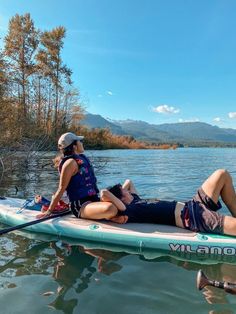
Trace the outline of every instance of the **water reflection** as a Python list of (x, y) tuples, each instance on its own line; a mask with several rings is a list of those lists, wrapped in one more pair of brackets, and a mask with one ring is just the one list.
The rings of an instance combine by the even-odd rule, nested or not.
[(47, 305), (52, 308), (63, 311), (63, 313), (73, 313), (74, 308), (78, 305), (79, 300), (79, 296), (84, 290), (88, 289), (91, 282), (93, 283), (100, 280), (93, 276), (97, 273), (101, 273), (108, 276), (121, 270), (122, 266), (115, 261), (128, 254), (122, 253), (110, 252), (105, 250), (95, 249), (89, 249), (79, 245), (71, 245), (67, 243), (59, 241), (43, 242), (35, 241), (13, 234), (7, 238), (1, 238), (0, 278), (0, 289), (12, 289), (17, 287), (17, 281), (14, 281), (14, 278), (29, 275), (42, 275), (46, 276), (50, 275), (57, 283), (57, 287), (52, 291), (43, 291), (41, 296), (50, 297), (54, 300)]
[[(235, 257), (234, 260), (235, 264), (231, 264), (220, 262), (217, 263), (217, 260), (212, 259), (211, 264), (205, 264), (200, 261), (202, 260), (196, 261), (191, 261), (191, 256), (189, 256), (189, 259), (181, 260), (178, 256), (172, 257), (174, 256), (163, 256), (158, 258), (154, 260), (158, 263), (167, 262), (173, 264), (186, 270), (187, 271), (196, 272), (201, 268), (207, 277), (219, 281), (225, 281), (233, 283), (236, 283), (236, 264)], [(225, 305), (223, 310), (214, 309), (209, 311), (209, 314), (219, 314), (223, 313), (230, 314), (234, 313), (231, 307), (231, 303), (229, 299), (231, 296), (221, 289), (209, 286), (207, 286), (200, 292), (207, 303), (212, 305), (217, 304), (221, 304)], [(230, 305), (227, 309), (227, 304)], [(146, 260), (147, 262), (151, 260)]]
[[(48, 289), (49, 283), (41, 292), (40, 297), (45, 299), (46, 304), (51, 308), (62, 311), (64, 313), (73, 313), (80, 305), (80, 300), (83, 296), (83, 292), (93, 288), (99, 289), (100, 284), (107, 276), (111, 277), (119, 273), (123, 275), (126, 271), (126, 265), (125, 260), (133, 257), (127, 252), (107, 250), (103, 245), (101, 249), (96, 243), (96, 247), (88, 243), (75, 244), (62, 241), (58, 241), (42, 242), (38, 240), (34, 240), (23, 237), (13, 233), (8, 239), (1, 238), (0, 281), (0, 289), (8, 289), (13, 293), (18, 284), (17, 277), (24, 277), (27, 275), (42, 275), (47, 277), (49, 282), (52, 281), (56, 283), (51, 290)], [(208, 277), (220, 281), (225, 281), (236, 282), (236, 261), (231, 259), (227, 261), (220, 261), (219, 257), (199, 260), (197, 256), (176, 254), (168, 255), (160, 251), (148, 251), (141, 255), (130, 249), (130, 253), (135, 253), (136, 265), (143, 262), (149, 263), (153, 272), (150, 277), (156, 281), (156, 285), (161, 293), (162, 282), (157, 280), (159, 276), (159, 265), (170, 264), (176, 274), (180, 268), (184, 270), (183, 278), (188, 278), (186, 283), (168, 279), (168, 274), (166, 274), (167, 281), (171, 282), (170, 290), (179, 286), (188, 295), (186, 288), (192, 290), (188, 282), (190, 277), (195, 289), (195, 280), (197, 271), (201, 268)], [(224, 313), (233, 313), (231, 306), (231, 296), (224, 291), (213, 287), (208, 287), (201, 292), (195, 291), (197, 299), (201, 294), (209, 305), (217, 304), (224, 305)], [(209, 314), (221, 313), (221, 310), (212, 308), (209, 312)], [(145, 276), (140, 273), (141, 284), (145, 285)], [(125, 291), (127, 295), (135, 292)], [(34, 284), (37, 284), (37, 278)]]
[[(77, 294), (88, 288), (92, 275), (96, 272), (96, 268), (92, 266), (94, 257), (84, 254), (80, 252), (79, 247), (72, 247), (68, 245), (65, 245), (59, 248), (55, 243), (51, 242), (50, 246), (54, 248), (57, 259), (55, 264), (52, 276), (56, 281), (58, 283), (57, 294), (53, 302), (50, 303), (50, 306), (58, 310), (69, 313), (73, 313), (73, 309), (77, 306), (78, 302), (78, 298)], [(74, 290), (75, 294), (74, 293), (70, 290)]]
[[(90, 282), (92, 282), (100, 280), (92, 277), (96, 272), (100, 272), (106, 275), (110, 275), (115, 272), (121, 270), (122, 266), (112, 261), (118, 259), (124, 254), (118, 254), (102, 250), (93, 250), (87, 249), (82, 246), (72, 246), (64, 243), (59, 247), (57, 243), (53, 242), (49, 245), (54, 248), (58, 262), (54, 266), (53, 276), (58, 284), (57, 295), (53, 302), (50, 303), (50, 306), (58, 310), (69, 313), (73, 313), (73, 309), (78, 305), (80, 294), (89, 287)], [(75, 291), (74, 297), (69, 297), (72, 293), (71, 289)]]

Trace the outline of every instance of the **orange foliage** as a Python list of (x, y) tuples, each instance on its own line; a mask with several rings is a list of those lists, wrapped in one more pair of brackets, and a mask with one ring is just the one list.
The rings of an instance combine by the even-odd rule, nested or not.
[(116, 135), (112, 134), (109, 129), (102, 129), (98, 128), (90, 129), (80, 125), (78, 127), (74, 127), (71, 131), (84, 136), (85, 146), (91, 149), (176, 149), (178, 145), (164, 144), (152, 144), (145, 142), (137, 140), (131, 136)]

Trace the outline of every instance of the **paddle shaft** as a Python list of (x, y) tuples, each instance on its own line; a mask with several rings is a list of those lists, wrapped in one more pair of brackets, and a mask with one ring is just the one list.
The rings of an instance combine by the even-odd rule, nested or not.
[(222, 289), (223, 289), (227, 292), (232, 294), (236, 294), (236, 284), (224, 281), (209, 280), (207, 285)]
[(71, 212), (69, 211), (67, 211), (62, 213), (56, 214), (55, 214), (48, 216), (32, 221), (28, 222), (15, 226), (14, 226), (0, 230), (0, 235), (2, 235), (12, 231), (21, 229), (32, 225), (37, 224), (44, 221), (59, 217), (67, 215)]
[(218, 288), (223, 289), (236, 289), (236, 284), (234, 283), (232, 283), (224, 281), (209, 280), (208, 283), (208, 285)]

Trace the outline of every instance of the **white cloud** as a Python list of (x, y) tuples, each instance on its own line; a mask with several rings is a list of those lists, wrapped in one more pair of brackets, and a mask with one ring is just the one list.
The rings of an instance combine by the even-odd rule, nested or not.
[(152, 108), (152, 111), (163, 114), (176, 114), (180, 112), (180, 110), (176, 108), (172, 107), (174, 106), (169, 106), (165, 104), (163, 105), (162, 105), (155, 107)]
[(188, 119), (184, 119), (180, 118), (178, 121), (181, 123), (187, 122), (185, 123), (190, 122), (197, 122), (201, 121), (197, 118)]
[(228, 115), (230, 119), (235, 119), (236, 117), (236, 112), (229, 112)]
[(112, 91), (108, 90), (103, 93), (97, 95), (98, 98), (101, 98), (107, 95), (112, 96), (114, 96), (114, 93)]
[(212, 120), (215, 122), (221, 122), (223, 120), (219, 117), (217, 117)]

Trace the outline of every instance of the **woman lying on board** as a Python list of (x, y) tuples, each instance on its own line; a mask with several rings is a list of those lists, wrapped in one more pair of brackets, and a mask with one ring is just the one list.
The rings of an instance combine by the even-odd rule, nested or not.
[[(140, 198), (133, 184), (130, 180), (126, 180), (123, 186), (119, 184), (107, 189), (101, 191), (101, 200), (112, 203), (119, 211), (117, 216), (111, 219), (113, 222), (122, 223), (130, 222), (147, 223), (153, 223), (171, 225), (197, 232), (213, 233), (220, 234), (232, 235), (236, 236), (236, 195), (230, 174), (226, 170), (220, 169), (214, 172), (202, 185), (195, 196), (190, 200), (184, 203), (173, 201), (148, 201)], [(220, 196), (233, 216), (225, 216), (216, 212), (222, 207), (219, 201)]]

